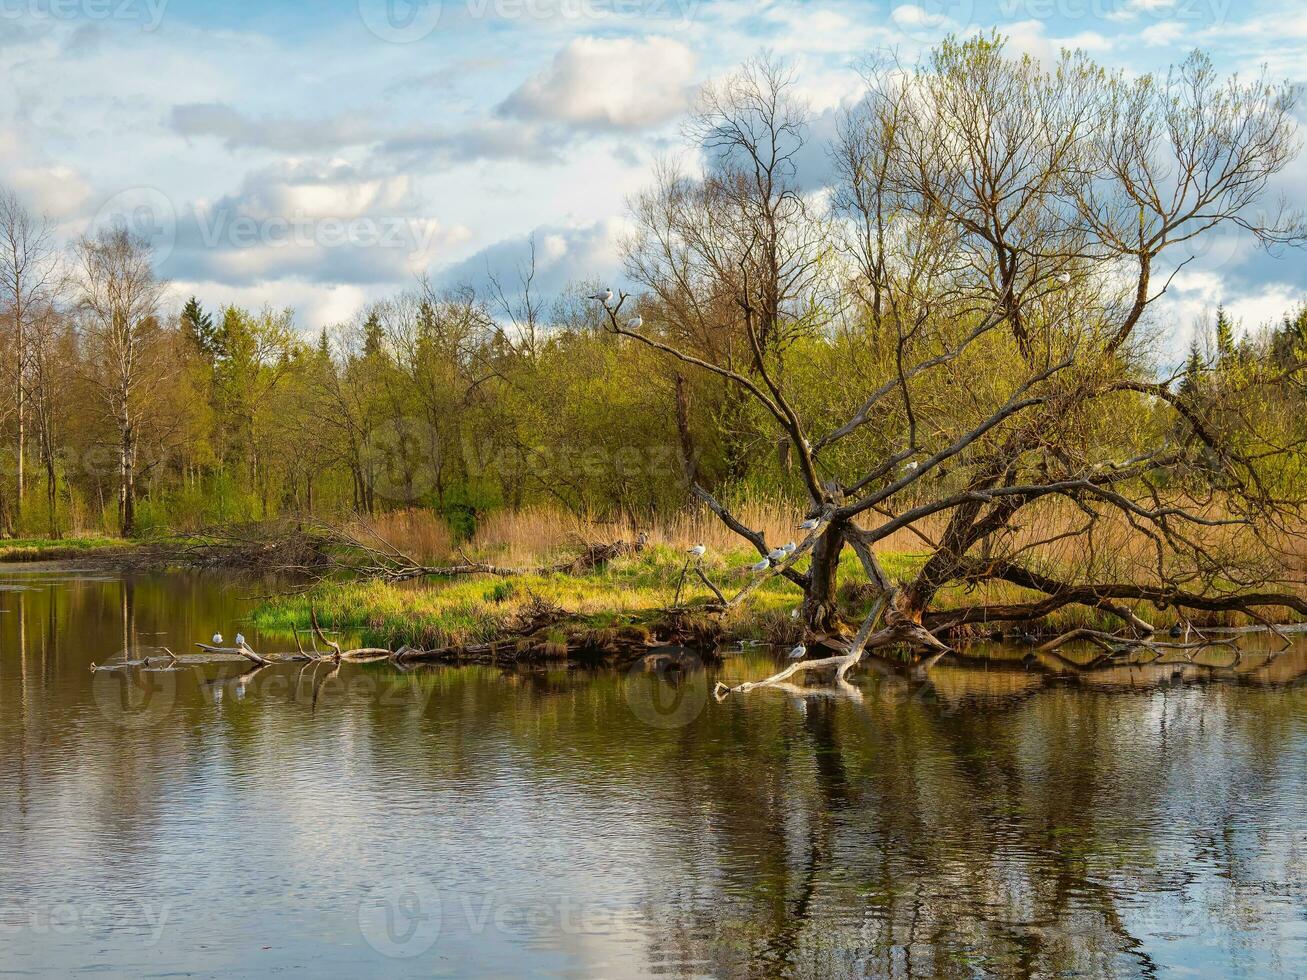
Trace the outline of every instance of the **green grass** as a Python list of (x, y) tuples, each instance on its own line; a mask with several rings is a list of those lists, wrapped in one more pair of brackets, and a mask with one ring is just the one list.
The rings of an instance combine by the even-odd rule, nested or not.
[(0, 562), (11, 562), (55, 560), (75, 557), (93, 551), (127, 547), (131, 544), (123, 539), (98, 536), (85, 536), (60, 539), (36, 538), (0, 539)]
[[(402, 644), (430, 647), (486, 642), (506, 635), (521, 612), (537, 599), (568, 611), (579, 628), (606, 629), (640, 621), (671, 606), (685, 560), (680, 551), (655, 545), (639, 555), (616, 559), (605, 567), (580, 576), (557, 573), (500, 578), (484, 576), (395, 584), (376, 582), (326, 582), (304, 593), (272, 598), (255, 609), (251, 623), (264, 632), (283, 633), (310, 627), (310, 608), (315, 609), (322, 626), (357, 636), (363, 643), (396, 647)], [(789, 642), (798, 636), (799, 625), (789, 614), (802, 598), (798, 588), (778, 576), (770, 576), (738, 610), (733, 610), (722, 624), (732, 638)], [(705, 558), (704, 570), (729, 598), (751, 580), (746, 570), (757, 556), (742, 551)], [(840, 575), (847, 617), (859, 617), (869, 604), (850, 591), (868, 580), (851, 549), (842, 556)], [(888, 575), (899, 581), (910, 579), (925, 561), (925, 554), (891, 553), (879, 556)], [(691, 605), (708, 601), (713, 596), (691, 573), (686, 578), (680, 602)], [(959, 590), (956, 595), (941, 594), (941, 606), (978, 601)], [(1019, 599), (1021, 590), (1003, 586), (1003, 601)], [(1057, 617), (1059, 627), (1072, 621), (1074, 610)], [(1086, 622), (1092, 611), (1082, 611), (1076, 625)]]
[[(685, 561), (682, 551), (655, 545), (640, 554), (617, 559), (581, 577), (560, 573), (502, 578), (478, 576), (397, 584), (378, 582), (327, 582), (301, 594), (272, 598), (255, 609), (251, 622), (262, 630), (275, 633), (309, 628), (311, 608), (316, 609), (322, 626), (357, 636), (363, 643), (394, 648), (402, 644), (430, 647), (488, 642), (509, 633), (517, 617), (537, 599), (569, 612), (576, 629), (605, 629), (643, 622), (671, 606)], [(802, 600), (799, 588), (773, 574), (721, 623), (728, 637), (784, 643), (798, 639), (799, 624), (789, 613)], [(953, 585), (939, 592), (931, 608), (938, 610), (981, 603), (1012, 603), (1040, 599), (1043, 595), (998, 581), (977, 589)], [(756, 560), (756, 555), (742, 551), (723, 555), (709, 553), (703, 569), (729, 598), (752, 579), (745, 569)], [(1040, 631), (1053, 634), (1081, 626), (1116, 631), (1122, 623), (1101, 610), (1071, 604), (1055, 612), (1037, 626)], [(870, 600), (858, 594), (857, 586), (868, 581), (852, 549), (843, 554), (839, 576), (843, 616), (855, 623), (869, 608)], [(881, 565), (892, 580), (905, 583), (913, 578), (928, 557), (923, 553), (881, 553)], [(681, 594), (682, 605), (703, 604), (713, 595), (690, 573)], [(1164, 626), (1150, 606), (1142, 604), (1138, 610)]]
[[(603, 568), (581, 576), (556, 573), (499, 578), (484, 576), (401, 584), (374, 582), (325, 583), (304, 594), (273, 598), (255, 609), (251, 622), (262, 630), (276, 632), (307, 628), (313, 606), (322, 625), (358, 635), (366, 643), (436, 646), (482, 642), (501, 636), (536, 598), (567, 610), (584, 628), (599, 629), (620, 626), (671, 606), (685, 559), (679, 551), (655, 546), (639, 555), (618, 558)], [(742, 635), (761, 635), (767, 627), (785, 619), (801, 597), (798, 588), (774, 576), (753, 594), (747, 618), (731, 625)], [(752, 561), (745, 553), (705, 560), (705, 571), (729, 597), (750, 580), (742, 571)], [(709, 600), (712, 594), (690, 574), (680, 598), (683, 604)]]

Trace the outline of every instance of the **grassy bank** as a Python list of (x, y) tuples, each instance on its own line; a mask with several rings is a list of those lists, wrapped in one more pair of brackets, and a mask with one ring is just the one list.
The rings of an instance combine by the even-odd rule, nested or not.
[(43, 538), (28, 538), (0, 540), (0, 562), (12, 563), (17, 562), (62, 560), (73, 559), (97, 552), (130, 547), (132, 543), (122, 539), (99, 536), (82, 536), (59, 539)]
[[(252, 625), (272, 633), (309, 628), (311, 607), (325, 626), (356, 635), (368, 645), (438, 647), (480, 643), (502, 638), (539, 602), (563, 609), (576, 629), (606, 629), (648, 620), (672, 604), (684, 563), (682, 549), (656, 544), (637, 555), (618, 558), (606, 566), (580, 576), (557, 573), (502, 578), (483, 576), (394, 584), (379, 582), (328, 582), (301, 594), (272, 598), (255, 609)], [(790, 643), (799, 637), (799, 625), (790, 613), (802, 599), (798, 588), (774, 575), (739, 609), (727, 615), (721, 624), (728, 638)], [(710, 555), (704, 560), (704, 571), (729, 596), (750, 580), (746, 569), (757, 556), (739, 551)], [(1080, 626), (1115, 628), (1120, 624), (1103, 612), (1069, 606), (1049, 618), (1042, 628), (1053, 631)], [(852, 617), (868, 606), (858, 588), (867, 582), (854, 553), (845, 553), (841, 571), (844, 609)], [(992, 601), (1020, 601), (1034, 596), (1002, 583), (969, 593), (942, 593), (939, 607), (975, 603), (985, 597)], [(908, 578), (926, 558), (922, 553), (882, 553), (882, 562), (891, 577)], [(713, 596), (690, 574), (681, 592), (681, 603), (705, 602)]]
[[(491, 641), (507, 632), (531, 608), (541, 602), (566, 610), (580, 628), (603, 629), (638, 621), (671, 606), (684, 563), (683, 553), (664, 546), (653, 546), (640, 554), (619, 558), (582, 576), (558, 573), (520, 575), (508, 578), (484, 576), (399, 584), (376, 582), (322, 584), (307, 593), (270, 599), (254, 611), (253, 624), (266, 632), (308, 627), (311, 605), (324, 625), (359, 635), (364, 642), (395, 647), (404, 644), (434, 647)], [(758, 590), (747, 620), (732, 625), (758, 633), (777, 630), (800, 599), (797, 588), (775, 577)], [(748, 557), (744, 553), (705, 560), (704, 571), (726, 591), (744, 584)], [(687, 575), (681, 599), (708, 599), (712, 594), (691, 575)]]

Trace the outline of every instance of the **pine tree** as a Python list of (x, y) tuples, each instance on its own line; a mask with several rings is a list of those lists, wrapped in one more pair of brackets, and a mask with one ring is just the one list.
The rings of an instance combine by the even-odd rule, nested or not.
[(192, 296), (185, 305), (181, 314), (182, 325), (200, 353), (210, 360), (214, 359), (219, 351), (218, 339), (211, 315), (203, 310), (196, 297)]
[(378, 316), (375, 310), (370, 312), (363, 326), (364, 336), (364, 355), (370, 357), (381, 354), (383, 349), (383, 330)]
[(1216, 346), (1218, 358), (1222, 366), (1228, 366), (1234, 358), (1236, 352), (1233, 323), (1224, 310), (1223, 306), (1218, 306), (1215, 330), (1216, 334)]

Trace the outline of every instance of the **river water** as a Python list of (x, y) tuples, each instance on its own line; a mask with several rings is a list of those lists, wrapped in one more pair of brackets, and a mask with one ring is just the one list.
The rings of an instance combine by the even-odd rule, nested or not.
[[(942, 662), (920, 677), (860, 672), (853, 690), (808, 696), (768, 689), (715, 702), (711, 682), (765, 676), (775, 657), (749, 650), (703, 671), (500, 674), (496, 669), (282, 664), (248, 675), (242, 662), (92, 672), (89, 665), (191, 650), (193, 641), (237, 630), (259, 586), (210, 575), (135, 577), (0, 566), (0, 975), (231, 975), (519, 977), (710, 976), (1307, 976), (1307, 646), (1269, 658), (1251, 641), (1236, 670), (1118, 668), (1071, 680), (1010, 655), (995, 664)], [(257, 650), (283, 650), (289, 643), (245, 632)]]

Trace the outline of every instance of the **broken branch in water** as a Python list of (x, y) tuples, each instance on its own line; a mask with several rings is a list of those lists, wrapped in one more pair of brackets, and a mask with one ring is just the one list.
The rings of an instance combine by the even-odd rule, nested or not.
[(271, 665), (272, 661), (255, 652), (246, 645), (234, 647), (221, 647), (198, 642), (194, 645), (207, 653), (238, 655), (259, 666), (266, 666)]
[(816, 670), (833, 669), (835, 686), (845, 683), (845, 676), (849, 669), (860, 661), (868, 644), (883, 634), (898, 632), (894, 627), (883, 630), (873, 638), (871, 632), (885, 605), (884, 597), (878, 599), (845, 653), (837, 656), (810, 660), (802, 660), (790, 665), (780, 672), (756, 682), (744, 682), (733, 687), (728, 686), (719, 681), (714, 688), (714, 696), (719, 702), (731, 693), (745, 693), (758, 687), (778, 685), (798, 673)]

